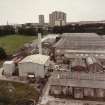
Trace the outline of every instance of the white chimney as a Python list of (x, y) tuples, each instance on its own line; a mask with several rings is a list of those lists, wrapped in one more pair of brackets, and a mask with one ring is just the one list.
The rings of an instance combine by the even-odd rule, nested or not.
[(38, 42), (39, 54), (42, 54), (42, 50), (41, 39), (41, 33), (38, 33)]

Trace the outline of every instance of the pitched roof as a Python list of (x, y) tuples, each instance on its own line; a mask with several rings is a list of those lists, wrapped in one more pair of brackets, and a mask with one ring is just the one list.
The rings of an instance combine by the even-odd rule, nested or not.
[(49, 56), (38, 54), (34, 54), (36, 55), (32, 55), (28, 56), (25, 58), (20, 62), (18, 63), (24, 63), (28, 62), (40, 64), (45, 64), (46, 62), (49, 58)]
[(60, 49), (58, 48), (63, 49), (78, 50), (88, 50), (91, 51), (89, 50), (93, 51), (94, 50), (103, 51), (104, 48), (105, 50), (105, 38), (103, 38), (97, 35), (98, 34), (90, 33), (71, 33), (73, 34), (69, 33), (67, 34), (63, 34), (61, 39), (55, 44), (54, 45), (53, 47), (57, 48)]

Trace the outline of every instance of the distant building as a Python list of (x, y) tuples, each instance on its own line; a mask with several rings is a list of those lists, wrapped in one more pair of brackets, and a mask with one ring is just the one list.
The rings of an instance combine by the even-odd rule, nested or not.
[(66, 13), (59, 11), (55, 11), (50, 14), (49, 15), (49, 23), (51, 26), (58, 25), (65, 25), (66, 23)]
[(66, 22), (64, 20), (60, 19), (56, 21), (55, 22), (55, 26), (62, 26), (66, 25)]
[(44, 25), (45, 21), (44, 19), (44, 15), (39, 15), (39, 23), (40, 25)]

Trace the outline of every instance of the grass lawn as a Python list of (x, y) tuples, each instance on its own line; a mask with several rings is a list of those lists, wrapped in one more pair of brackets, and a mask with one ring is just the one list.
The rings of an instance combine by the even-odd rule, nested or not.
[(1, 36), (0, 39), (0, 47), (3, 47), (5, 50), (7, 54), (11, 54), (15, 53), (18, 49), (22, 47), (24, 44), (25, 43), (29, 42), (37, 38), (35, 37), (37, 36), (30, 36), (16, 35), (8, 35), (6, 36)]
[[(24, 100), (28, 100), (33, 99), (37, 101), (39, 96), (39, 93), (35, 90), (36, 89), (28, 84), (19, 83), (13, 82), (4, 81), (0, 80), (0, 103), (4, 103), (4, 105), (6, 104), (7, 105), (15, 105), (17, 101), (18, 102)], [(12, 91), (9, 91), (9, 89), (12, 89)]]

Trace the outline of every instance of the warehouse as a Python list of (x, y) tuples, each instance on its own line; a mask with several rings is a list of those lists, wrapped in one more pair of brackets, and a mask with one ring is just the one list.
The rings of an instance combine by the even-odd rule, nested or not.
[(39, 77), (44, 78), (47, 72), (47, 71), (49, 64), (49, 56), (42, 55), (40, 54), (35, 54), (37, 55), (32, 55), (28, 56), (25, 58), (20, 62), (19, 61), (18, 67), (19, 65), (19, 76), (22, 77), (26, 77), (30, 76), (35, 75), (35, 77)]
[(64, 98), (75, 99), (87, 100), (92, 101), (105, 101), (104, 98), (105, 100), (105, 73), (101, 74), (91, 74), (80, 72), (82, 73), (77, 72), (79, 73), (66, 71), (61, 72), (63, 71), (55, 71), (50, 79), (50, 89), (49, 94), (52, 96), (60, 98), (60, 97)]
[(104, 68), (105, 62), (104, 56), (105, 58), (105, 38), (102, 37), (104, 36), (98, 36), (97, 34), (91, 33), (68, 33), (62, 35), (60, 40), (53, 46), (53, 52), (55, 59), (57, 65), (61, 65), (65, 63), (64, 62), (65, 58), (68, 62), (64, 65), (68, 65), (69, 67), (68, 69), (55, 71), (52, 74), (52, 75), (49, 80), (50, 86), (49, 95), (50, 95), (57, 98), (81, 100), (90, 101), (91, 104), (93, 101), (101, 103), (101, 102), (105, 102), (105, 72)]
[(100, 58), (101, 58), (105, 57), (105, 38), (101, 37), (103, 36), (98, 36), (97, 34), (93, 33), (66, 33), (68, 34), (64, 34), (62, 35), (60, 40), (55, 44), (54, 45), (53, 47), (54, 51), (55, 58), (56, 60), (57, 56), (63, 55), (67, 58), (84, 58), (90, 56), (94, 56)]

